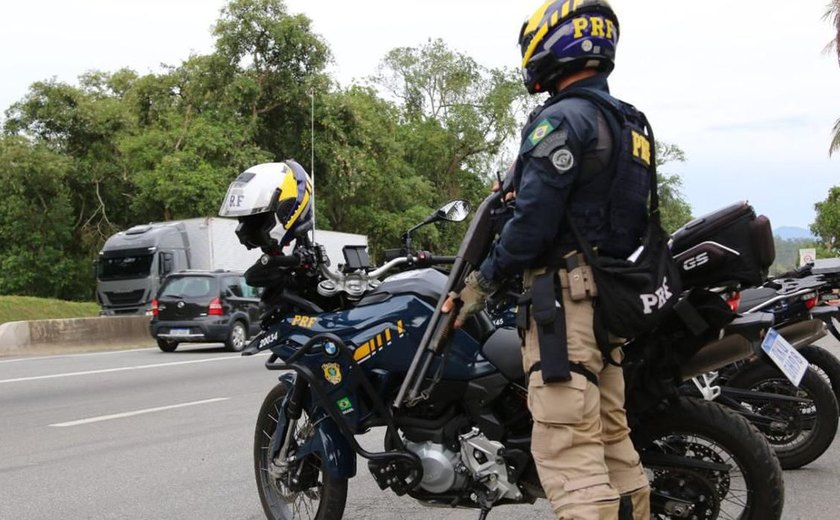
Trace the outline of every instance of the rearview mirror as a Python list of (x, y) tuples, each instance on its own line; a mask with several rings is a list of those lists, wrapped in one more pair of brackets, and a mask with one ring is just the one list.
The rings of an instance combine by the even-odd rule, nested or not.
[(468, 201), (460, 199), (456, 199), (447, 203), (438, 210), (437, 214), (438, 218), (452, 222), (460, 222), (466, 219), (471, 210), (471, 207)]

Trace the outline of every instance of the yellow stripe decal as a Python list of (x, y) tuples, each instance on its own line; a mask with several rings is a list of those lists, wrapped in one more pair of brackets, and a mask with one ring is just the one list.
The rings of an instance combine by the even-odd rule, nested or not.
[(390, 328), (386, 328), (388, 329), (385, 329), (385, 334), (386, 342), (389, 343), (391, 342), (391, 335)]
[(529, 20), (523, 33), (526, 35), (537, 30), (544, 17), (546, 12), (551, 5), (555, 3), (556, 0), (549, 0), (538, 9), (532, 16)]
[(284, 227), (285, 229), (289, 229), (297, 220), (300, 215), (307, 206), (310, 198), (310, 194), (307, 190), (304, 194), (303, 200), (295, 212)]
[(543, 24), (545, 25), (541, 26), (537, 33), (531, 41), (527, 50), (523, 57), (522, 68), (526, 67), (530, 59), (533, 55), (537, 47), (542, 41), (543, 38), (547, 33), (549, 29), (548, 24)]
[(383, 342), (382, 335), (380, 334), (379, 333), (376, 337), (377, 344), (377, 348), (382, 348)]
[(366, 343), (355, 349), (353, 357), (357, 362), (366, 357), (370, 354), (370, 343)]
[(403, 323), (402, 320), (398, 320), (397, 323), (397, 324), (398, 333), (401, 337), (404, 333)]

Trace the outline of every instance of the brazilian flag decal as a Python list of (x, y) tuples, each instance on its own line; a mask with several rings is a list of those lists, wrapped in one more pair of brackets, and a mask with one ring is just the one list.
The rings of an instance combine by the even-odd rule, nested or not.
[(352, 408), (352, 404), (349, 398), (345, 397), (336, 401), (336, 403), (339, 408), (339, 410), (343, 412), (348, 410)]
[(543, 119), (535, 128), (531, 133), (528, 138), (528, 139), (532, 145), (536, 145), (552, 132), (555, 128), (548, 119)]

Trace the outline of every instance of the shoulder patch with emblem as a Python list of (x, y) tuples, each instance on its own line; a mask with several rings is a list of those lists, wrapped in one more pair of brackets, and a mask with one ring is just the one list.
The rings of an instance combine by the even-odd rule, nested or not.
[(542, 119), (537, 125), (528, 136), (528, 140), (532, 145), (536, 145), (540, 142), (554, 130), (555, 126), (547, 119)]
[(561, 148), (554, 152), (551, 157), (551, 161), (554, 167), (562, 174), (568, 172), (575, 164), (574, 156), (568, 148)]
[(565, 146), (568, 140), (568, 132), (562, 128), (555, 131), (545, 138), (535, 147), (531, 153), (532, 156), (536, 158), (550, 157), (553, 151), (561, 147)]

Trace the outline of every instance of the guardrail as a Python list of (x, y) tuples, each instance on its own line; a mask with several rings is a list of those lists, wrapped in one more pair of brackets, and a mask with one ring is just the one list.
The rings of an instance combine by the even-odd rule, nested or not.
[(105, 345), (146, 346), (155, 344), (149, 333), (150, 316), (108, 316), (88, 318), (40, 320), (9, 322), (0, 324), (0, 356), (21, 354), (31, 349), (101, 346)]

